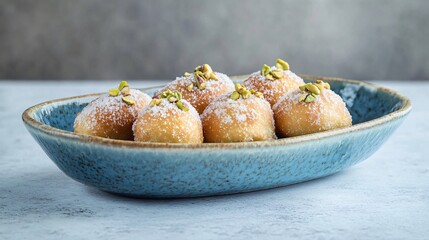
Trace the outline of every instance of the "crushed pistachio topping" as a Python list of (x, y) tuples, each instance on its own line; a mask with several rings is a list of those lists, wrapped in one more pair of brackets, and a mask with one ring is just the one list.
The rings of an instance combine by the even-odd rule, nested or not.
[(116, 88), (109, 89), (109, 96), (114, 97), (119, 96), (120, 93), (122, 96), (122, 100), (129, 105), (131, 105), (135, 104), (135, 100), (128, 96), (132, 95), (131, 94), (130, 90), (129, 85), (126, 81), (121, 81), (118, 87)]
[(329, 83), (323, 82), (322, 80), (318, 80), (314, 83), (308, 83), (299, 87), (300, 90), (304, 92), (303, 94), (299, 96), (298, 101), (301, 102), (307, 102), (305, 103), (316, 101), (317, 99), (317, 95), (320, 95), (323, 91), (325, 89), (330, 89), (330, 87)]
[(281, 59), (277, 59), (276, 64), (276, 68), (278, 69), (285, 70), (289, 70), (289, 68), (290, 68), (288, 63), (285, 61)]
[(118, 96), (120, 92), (119, 89), (110, 89), (109, 92), (109, 96)]
[(123, 96), (122, 99), (124, 102), (130, 105), (131, 105), (135, 104), (135, 100), (129, 97)]
[(258, 92), (253, 89), (247, 90), (247, 89), (244, 85), (240, 84), (236, 83), (238, 84), (235, 84), (235, 91), (231, 93), (230, 98), (233, 100), (238, 100), (241, 96), (241, 98), (246, 99), (250, 97), (252, 95), (254, 95), (259, 98), (264, 98), (263, 94), (260, 92)]
[(277, 69), (276, 70), (272, 70), (270, 74), (272, 75), (274, 79), (279, 79), (283, 77), (283, 70)]
[(157, 98), (153, 98), (150, 103), (150, 107), (156, 106), (160, 104), (162, 101), (162, 99)]
[[(218, 80), (218, 78), (211, 68), (209, 64), (204, 64), (201, 66), (197, 66), (194, 71), (193, 76), (194, 74), (194, 81), (193, 83), (188, 85), (187, 88), (188, 91), (193, 91), (194, 89), (195, 88), (200, 90), (204, 90), (208, 84), (205, 82), (211, 79), (214, 80)], [(192, 75), (189, 73), (185, 72), (184, 76), (186, 77)]]
[(127, 87), (129, 87), (129, 84), (125, 81), (121, 81), (118, 88), (120, 91), (124, 88)]
[(189, 111), (189, 108), (183, 104), (182, 99), (182, 95), (179, 91), (175, 90), (171, 91), (172, 90), (167, 90), (160, 94), (153, 97), (152, 101), (150, 103), (150, 107), (158, 106), (162, 101), (162, 99), (166, 99), (168, 102), (176, 104), (177, 107), (181, 110), (185, 111)]
[(271, 70), (271, 68), (266, 64), (264, 64), (261, 70), (261, 75), (266, 77), (267, 80), (271, 80), (280, 79), (282, 78), (284, 74), (283, 71), (288, 70), (290, 68), (288, 63), (281, 59), (277, 59), (276, 64), (276, 68), (275, 70)]
[(181, 110), (185, 111), (189, 111), (189, 108), (182, 104), (184, 103), (182, 101), (178, 101), (177, 103), (176, 101), (176, 106)]
[(271, 68), (266, 64), (264, 64), (261, 70), (261, 75), (266, 76), (271, 72)]

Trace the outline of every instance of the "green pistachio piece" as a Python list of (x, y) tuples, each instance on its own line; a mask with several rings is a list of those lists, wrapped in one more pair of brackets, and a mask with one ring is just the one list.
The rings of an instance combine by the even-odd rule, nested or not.
[(197, 66), (194, 71), (194, 72), (201, 71), (202, 70), (202, 66)]
[(273, 70), (272, 69), (271, 74), (275, 79), (279, 79), (283, 77), (283, 71), (279, 69), (275, 69), (277, 70)]
[(169, 102), (173, 103), (178, 101), (178, 99), (176, 97), (172, 96), (171, 95), (168, 99)]
[(210, 79), (212, 72), (211, 73), (209, 72), (204, 72), (203, 75), (206, 80), (210, 80)]
[(272, 73), (268, 74), (265, 76), (267, 80), (274, 80), (274, 79), (273, 75), (270, 74)]
[(166, 98), (173, 93), (172, 92), (170, 89), (167, 90), (161, 93), (160, 98)]
[(248, 98), (252, 95), (249, 90), (244, 90), (246, 91), (243, 91), (242, 95), (243, 99), (247, 99)]
[(318, 80), (317, 79), (316, 84), (320, 84), (322, 86), (326, 89), (330, 89), (330, 84), (326, 82), (323, 82), (322, 80)]
[(184, 72), (183, 76), (188, 77), (192, 75), (188, 72)]
[(158, 99), (154, 98), (155, 99), (152, 99), (150, 103), (150, 107), (156, 106), (160, 104), (162, 101), (162, 99)]
[(326, 88), (324, 88), (324, 84), (317, 83), (313, 84), (321, 91), (319, 92), (324, 92), (322, 91)]
[(115, 88), (114, 89), (110, 89), (109, 92), (109, 96), (115, 97), (119, 95), (120, 92), (119, 89)]
[(209, 64), (203, 64), (202, 67), (202, 72), (206, 73), (206, 72), (210, 73), (213, 72), (212, 69)]
[(207, 80), (206, 76), (204, 75), (206, 74), (200, 71), (199, 71), (197, 72), (198, 76), (202, 77), (204, 81)]
[(205, 81), (207, 80), (204, 75), (205, 74), (200, 71), (196, 71), (195, 73), (194, 71), (194, 80), (196, 85), (198, 89), (202, 90), (205, 89), (206, 85)]
[(281, 59), (277, 59), (276, 64), (276, 68), (279, 69), (284, 70), (288, 70), (290, 69), (289, 64), (285, 61)]
[(182, 97), (182, 93), (176, 90), (170, 91), (172, 90), (168, 90), (163, 92), (159, 95), (160, 96), (155, 98), (165, 98), (170, 102), (176, 102), (181, 100), (183, 96)]
[(230, 96), (231, 99), (234, 100), (238, 100), (240, 98), (240, 94), (236, 91), (234, 91)]
[(124, 87), (128, 87), (130, 85), (125, 81), (121, 81), (118, 88), (120, 92)]
[(299, 103), (300, 102), (306, 101), (305, 100), (308, 94), (301, 94), (298, 99)]
[(264, 76), (265, 76), (270, 73), (271, 69), (267, 64), (264, 64), (261, 70), (261, 75)]
[(305, 91), (306, 90), (306, 86), (305, 85), (301, 85), (300, 87), (299, 85), (299, 89), (302, 91)]
[(149, 105), (151, 107), (155, 106), (156, 104), (157, 106), (156, 101), (158, 99), (152, 99)]
[(122, 100), (129, 105), (131, 105), (135, 104), (135, 100), (129, 97), (124, 97), (126, 96), (122, 97)]
[(320, 94), (320, 91), (318, 87), (313, 84), (310, 83), (305, 85), (307, 90), (310, 91), (310, 92), (315, 94), (318, 95)]
[(218, 78), (214, 72), (211, 72), (211, 73), (208, 79), (217, 80), (218, 80)]
[(173, 92), (173, 96), (174, 96), (179, 100), (183, 99), (182, 98), (182, 96), (181, 92), (180, 92), (176, 90), (174, 91)]
[(189, 111), (189, 108), (184, 105), (182, 101), (178, 101), (177, 100), (176, 105), (180, 110), (186, 111)]
[(194, 81), (196, 85), (197, 88), (199, 88), (200, 83), (198, 79), (198, 75), (197, 72), (194, 72)]
[(307, 103), (312, 102), (317, 100), (317, 95), (316, 95), (313, 93), (309, 94), (308, 94), (304, 101)]
[(326, 82), (324, 82), (324, 86), (325, 88), (330, 90), (331, 88), (330, 89), (330, 84)]
[(242, 84), (236, 83), (234, 86), (236, 91), (239, 92), (243, 89), (245, 88)]

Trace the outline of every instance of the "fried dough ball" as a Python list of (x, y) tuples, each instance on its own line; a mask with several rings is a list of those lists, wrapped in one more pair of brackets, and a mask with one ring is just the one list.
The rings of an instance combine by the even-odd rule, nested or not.
[(265, 98), (272, 106), (283, 96), (288, 92), (294, 90), (304, 83), (303, 79), (296, 75), (296, 74), (289, 70), (289, 66), (284, 60), (278, 59), (275, 67), (270, 67), (265, 64), (260, 72), (256, 72), (250, 75), (243, 83), (247, 88), (251, 88), (263, 93)]
[(129, 140), (133, 140), (132, 126), (137, 117), (139, 112), (147, 105), (150, 103), (151, 98), (146, 94), (138, 90), (130, 89), (127, 82), (123, 81), (118, 88), (111, 89), (108, 94), (103, 95), (90, 102), (76, 117), (74, 124), (74, 132), (82, 134), (102, 137), (114, 139)]
[(222, 95), (209, 104), (201, 116), (203, 127), (205, 142), (241, 142), (260, 141), (276, 139), (273, 115), (270, 105), (263, 97), (262, 93), (253, 90), (248, 90), (242, 85), (236, 83), (236, 91), (231, 93)]
[(191, 105), (195, 107), (199, 114), (201, 114), (209, 103), (219, 96), (226, 93), (232, 92), (234, 89), (234, 85), (230, 78), (226, 75), (218, 72), (213, 72), (211, 68), (208, 64), (203, 64), (202, 66), (198, 66), (195, 70), (193, 74), (185, 73), (184, 76), (176, 78), (176, 80), (172, 82), (163, 88), (155, 94), (155, 96), (167, 90), (177, 90), (183, 94), (183, 99), (187, 100)]
[(202, 143), (203, 139), (202, 124), (198, 113), (194, 107), (190, 103), (183, 99), (179, 91), (166, 91), (158, 96), (160, 98), (153, 98), (149, 106), (148, 106), (142, 110), (133, 126), (134, 136), (135, 141), (148, 142), (179, 143)]
[(352, 125), (352, 118), (341, 97), (334, 92), (330, 90), (329, 84), (319, 80), (315, 83), (309, 83), (301, 86), (297, 89), (287, 94), (278, 101), (273, 107), (277, 133), (279, 137), (288, 137), (314, 133), (338, 128), (347, 127)]

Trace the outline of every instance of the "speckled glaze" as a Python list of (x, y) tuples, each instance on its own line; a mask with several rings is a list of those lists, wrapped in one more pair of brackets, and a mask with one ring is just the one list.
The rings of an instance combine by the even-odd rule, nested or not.
[[(303, 75), (304, 80), (322, 79), (330, 83), (333, 90), (342, 96), (353, 118), (353, 126), (319, 133), (264, 142), (236, 143), (172, 144), (160, 143), (143, 143), (108, 139), (72, 133), (74, 119), (77, 113), (99, 94), (82, 96), (45, 102), (27, 109), (23, 114), (23, 120), (28, 130), (47, 154), (62, 171), (75, 180), (102, 190), (127, 196), (160, 198), (205, 196), (236, 193), (279, 187), (322, 177), (335, 173), (351, 166), (367, 158), (376, 151), (402, 122), (411, 109), (411, 104), (408, 99), (390, 90), (363, 82), (333, 78), (316, 77)], [(151, 95), (158, 88), (149, 88), (142, 90)]]

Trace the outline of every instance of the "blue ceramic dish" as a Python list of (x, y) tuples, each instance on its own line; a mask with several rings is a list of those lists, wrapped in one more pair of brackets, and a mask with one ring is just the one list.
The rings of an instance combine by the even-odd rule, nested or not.
[[(137, 197), (153, 197), (158, 198), (206, 196), (244, 192), (278, 187), (322, 177), (335, 173), (351, 166), (367, 158), (376, 151), (402, 122), (411, 109), (411, 103), (407, 98), (387, 89), (363, 82), (330, 78), (303, 76), (306, 80), (322, 79), (330, 83), (333, 90), (342, 96), (353, 118), (353, 126), (319, 133), (264, 142), (234, 143), (175, 144), (157, 143), (143, 143), (108, 139), (92, 136), (86, 136), (73, 133), (73, 124), (76, 114), (98, 95), (96, 94), (50, 101), (29, 108), (23, 114), (23, 120), (28, 130), (47, 154), (64, 173), (79, 182), (108, 192)], [(142, 91), (152, 94), (157, 88), (149, 88)]]

